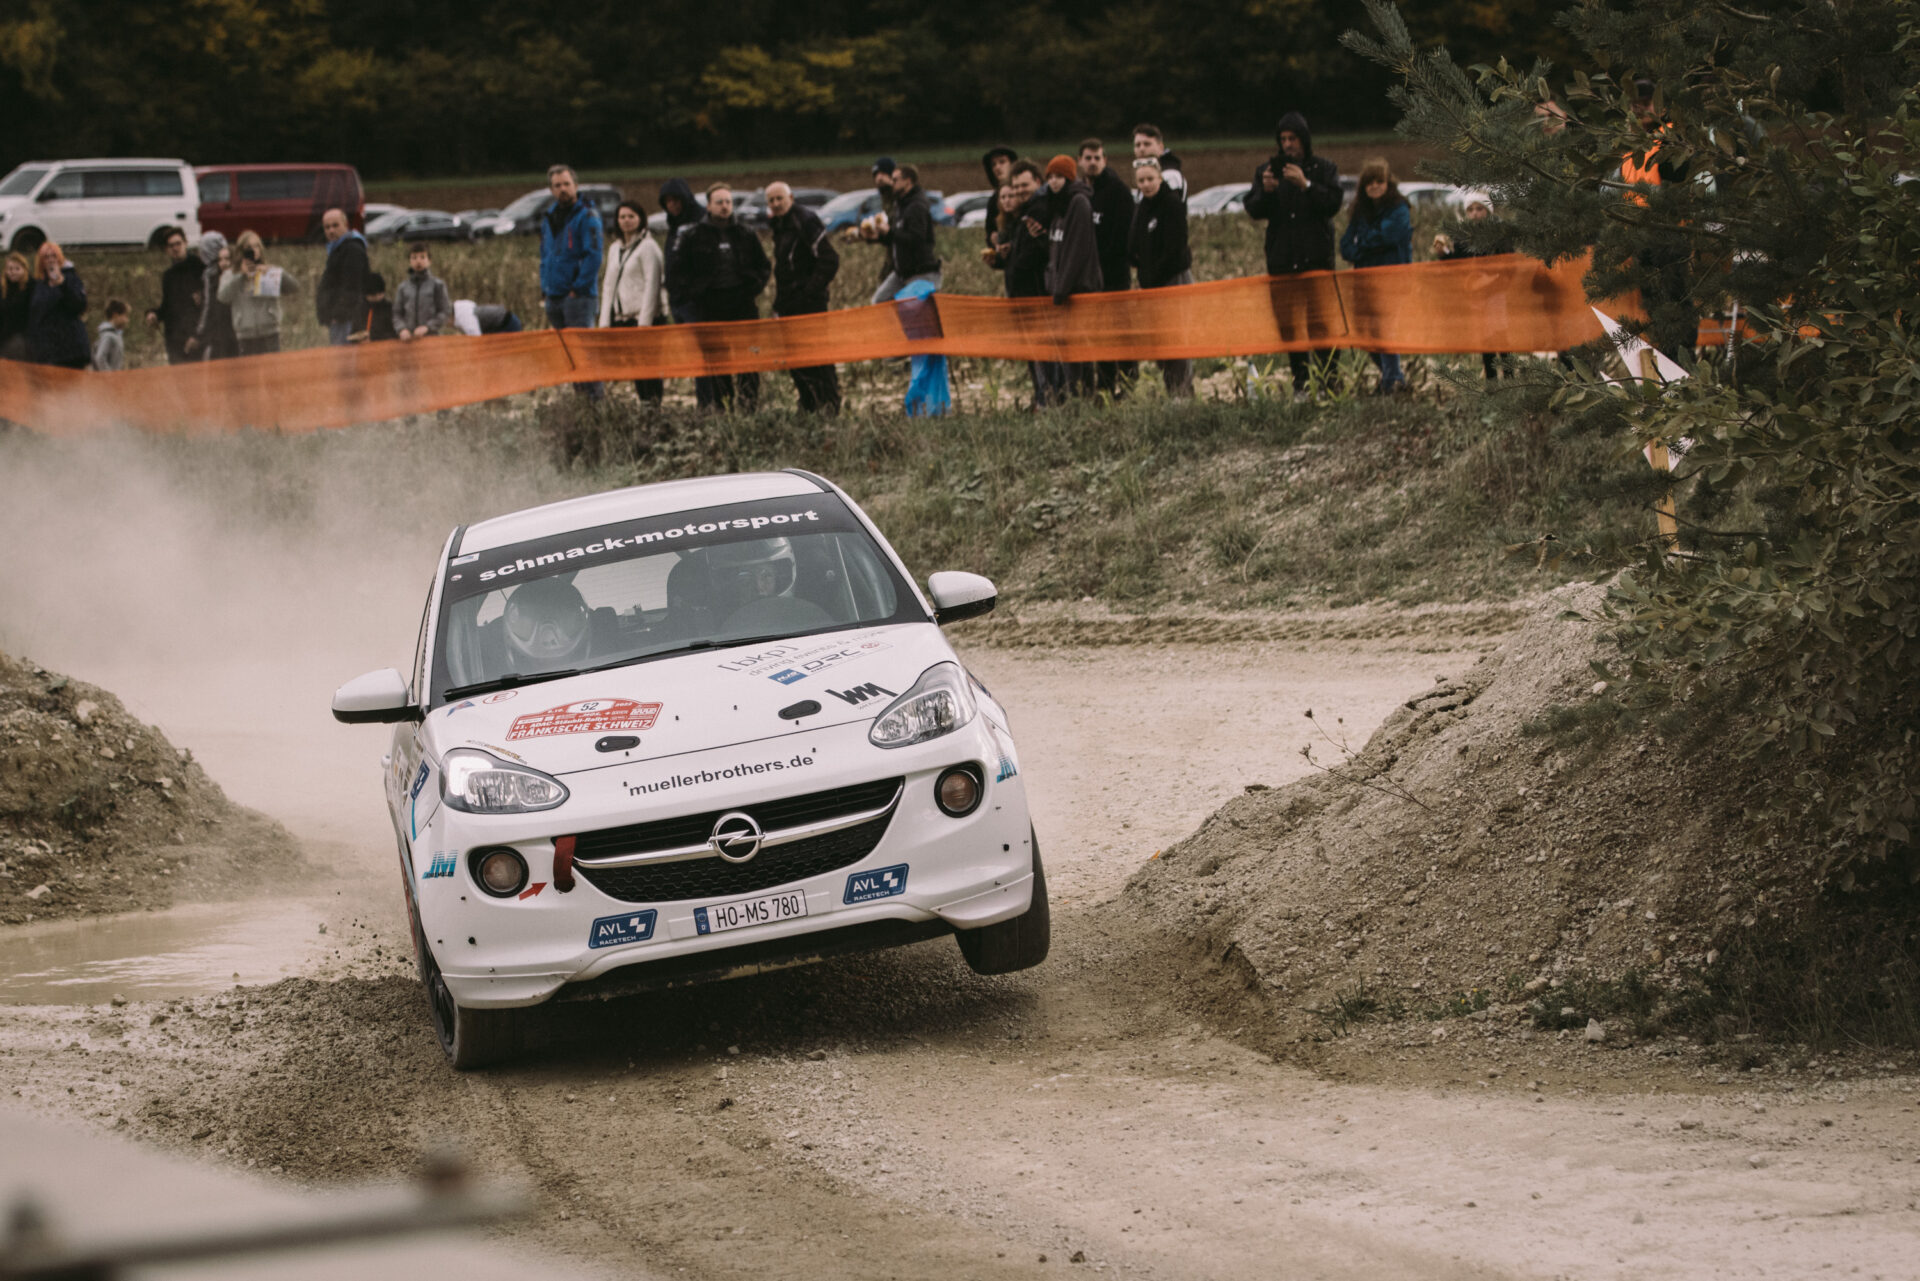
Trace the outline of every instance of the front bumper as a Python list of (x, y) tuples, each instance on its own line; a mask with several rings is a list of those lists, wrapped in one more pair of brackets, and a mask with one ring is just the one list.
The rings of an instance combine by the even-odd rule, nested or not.
[[(808, 779), (809, 789), (901, 772), (906, 785), (878, 846), (854, 864), (778, 887), (806, 894), (807, 916), (715, 934), (700, 934), (695, 913), (722, 899), (640, 903), (612, 898), (579, 874), (569, 894), (553, 889), (553, 835), (728, 805), (750, 805), (783, 794), (779, 785), (704, 794), (652, 809), (568, 778), (575, 800), (545, 815), (487, 817), (439, 809), (415, 846), (414, 866), (422, 925), (453, 999), (469, 1009), (537, 1005), (576, 982), (598, 991), (631, 990), (723, 977), (815, 958), (808, 935), (831, 935), (834, 941), (869, 939), (871, 948), (954, 929), (978, 928), (1025, 913), (1031, 902), (1033, 852), (1023, 777), (999, 777), (1000, 746), (984, 715), (958, 733), (912, 748), (883, 753), (864, 742), (864, 727), (851, 727), (859, 741), (834, 744), (865, 768), (865, 776)], [(472, 882), (467, 851), (497, 844), (519, 849), (530, 870), (527, 896), (503, 899), (487, 896)], [(935, 780), (945, 768), (969, 760), (984, 766), (985, 796), (973, 813), (957, 819), (940, 812), (934, 801)], [(906, 865), (905, 886), (890, 896), (850, 902), (849, 880), (868, 870)], [(597, 947), (588, 945), (597, 921), (654, 914), (644, 940)], [(451, 873), (429, 878), (427, 851), (453, 854)], [(643, 971), (656, 964), (661, 981), (649, 981)]]

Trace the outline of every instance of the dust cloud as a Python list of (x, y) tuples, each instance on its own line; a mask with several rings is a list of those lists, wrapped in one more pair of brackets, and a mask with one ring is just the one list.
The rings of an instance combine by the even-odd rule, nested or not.
[(342, 727), (328, 713), (331, 690), (367, 669), (409, 665), (434, 560), (452, 526), (575, 492), (581, 484), (556, 472), (537, 448), (476, 414), (309, 436), (257, 434), (191, 441), (118, 433), (52, 440), (17, 431), (0, 434), (0, 649), (110, 689), (137, 715), (192, 750), (235, 800), (280, 818), (306, 837), (387, 856), (390, 838), (376, 779), (388, 732), (382, 727)]

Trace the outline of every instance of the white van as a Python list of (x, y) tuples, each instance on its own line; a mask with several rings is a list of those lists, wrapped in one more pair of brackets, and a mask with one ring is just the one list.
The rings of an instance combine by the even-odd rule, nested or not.
[(198, 188), (193, 168), (179, 159), (98, 159), (24, 162), (0, 181), (0, 242), (10, 250), (31, 254), (48, 238), (67, 248), (110, 245), (158, 247), (160, 234), (168, 227), (182, 227), (191, 242), (200, 236)]

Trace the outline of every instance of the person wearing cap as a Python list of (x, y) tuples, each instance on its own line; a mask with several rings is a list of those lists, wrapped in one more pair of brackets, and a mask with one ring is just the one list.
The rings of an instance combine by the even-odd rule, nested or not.
[[(1080, 179), (1074, 157), (1063, 154), (1052, 157), (1045, 170), (1047, 226), (1049, 245), (1046, 284), (1055, 306), (1067, 306), (1075, 295), (1102, 292), (1103, 284), (1089, 185)], [(1088, 362), (1066, 362), (1047, 365), (1051, 403), (1060, 403), (1070, 394), (1087, 394), (1093, 390), (1093, 365)]]
[[(1508, 251), (1499, 243), (1507, 238), (1493, 233), (1491, 201), (1484, 192), (1472, 192), (1467, 196), (1462, 215), (1461, 237), (1447, 231), (1436, 232), (1431, 247), (1437, 260), (1450, 261), (1475, 258)], [(1510, 354), (1482, 353), (1484, 378), (1492, 383), (1502, 376), (1513, 377), (1515, 372), (1514, 359)]]
[[(1333, 161), (1313, 154), (1311, 133), (1303, 114), (1293, 111), (1282, 116), (1276, 128), (1277, 153), (1257, 169), (1244, 206), (1250, 218), (1267, 223), (1264, 248), (1267, 272), (1272, 277), (1334, 269), (1336, 245), (1333, 220), (1345, 202)], [(1295, 400), (1306, 400), (1316, 364), (1323, 377), (1332, 365), (1330, 355), (1322, 352), (1312, 361), (1304, 351), (1289, 353)], [(1284, 334), (1291, 323), (1291, 316), (1278, 316)]]
[(897, 166), (891, 176), (897, 207), (875, 238), (888, 248), (888, 271), (873, 295), (872, 302), (877, 305), (891, 301), (909, 282), (926, 281), (936, 290), (941, 286), (942, 264), (935, 248), (935, 235), (930, 196), (920, 187), (918, 169), (909, 164)]
[(872, 169), (872, 179), (881, 199), (880, 212), (891, 222), (897, 207), (894, 180), (898, 168), (894, 159), (888, 156), (883, 156), (876, 159)]

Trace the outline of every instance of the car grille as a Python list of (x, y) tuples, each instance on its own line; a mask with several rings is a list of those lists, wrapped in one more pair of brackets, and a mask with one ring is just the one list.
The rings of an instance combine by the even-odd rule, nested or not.
[[(582, 860), (687, 847), (707, 841), (717, 820), (731, 809), (714, 811), (580, 834), (575, 841), (575, 873), (611, 897), (633, 903), (656, 903), (754, 893), (855, 864), (878, 846), (892, 817), (891, 812), (856, 826), (768, 848), (744, 864), (713, 857), (626, 866), (594, 866)], [(904, 779), (891, 779), (736, 807), (751, 816), (769, 833), (883, 807), (895, 797)]]

